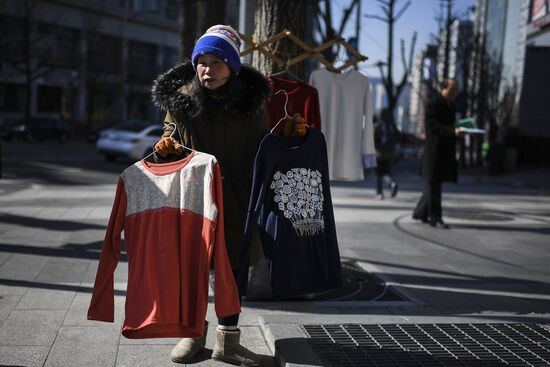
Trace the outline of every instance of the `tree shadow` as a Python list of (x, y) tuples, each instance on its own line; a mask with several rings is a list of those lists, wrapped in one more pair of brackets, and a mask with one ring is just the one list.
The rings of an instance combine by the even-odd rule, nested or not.
[(97, 224), (77, 222), (68, 220), (50, 219), (36, 218), (10, 214), (0, 213), (0, 222), (7, 224), (12, 224), (35, 228), (41, 228), (54, 231), (75, 231), (93, 229), (98, 229), (105, 230), (106, 226)]
[[(69, 291), (73, 291), (81, 293), (92, 293), (94, 287), (89, 287), (78, 285), (73, 285), (54, 283), (49, 283), (33, 281), (20, 280), (16, 280), (0, 278), (0, 285), (29, 288), (42, 289), (52, 290)], [(114, 295), (121, 296), (126, 296), (126, 291), (116, 290), (115, 288)]]
[[(85, 244), (66, 244), (61, 247), (43, 247), (22, 245), (6, 244), (0, 244), (0, 252), (24, 254), (51, 257), (69, 258), (93, 260), (99, 260), (101, 250), (103, 243), (102, 241), (98, 241)], [(121, 240), (121, 254), (120, 252), (119, 262), (127, 262), (128, 260), (127, 255), (123, 249), (123, 240)]]

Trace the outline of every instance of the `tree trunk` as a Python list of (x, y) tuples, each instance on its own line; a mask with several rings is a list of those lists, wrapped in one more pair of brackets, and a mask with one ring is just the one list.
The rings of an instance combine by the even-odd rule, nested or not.
[(393, 39), (394, 17), (394, 0), (391, 0), (389, 4), (388, 33), (388, 43), (387, 66), (388, 69), (387, 74), (386, 92), (387, 92), (389, 108), (392, 112), (392, 117), (396, 101), (394, 94), (393, 67)]
[(180, 34), (180, 58), (183, 60), (190, 59), (195, 43), (206, 30), (212, 26), (218, 24), (224, 24), (226, 16), (226, 0), (182, 0), (182, 22)]
[[(303, 40), (306, 38), (307, 28), (308, 21), (306, 20), (308, 0), (284, 0), (278, 1), (262, 0), (258, 0), (255, 16), (255, 29), (254, 38), (257, 42), (261, 42), (286, 29), (290, 30), (294, 35)], [(284, 60), (288, 60), (303, 52), (303, 49), (288, 39), (284, 39), (268, 46), (272, 50), (276, 50), (276, 56)], [(254, 52), (252, 60), (253, 66), (265, 74), (270, 74), (281, 70), (267, 57), (259, 52)], [(289, 67), (289, 71), (301, 79), (306, 79), (306, 74), (304, 62), (299, 63)]]
[(25, 9), (24, 18), (24, 28), (25, 50), (25, 57), (26, 61), (25, 66), (25, 86), (26, 92), (25, 115), (25, 119), (28, 120), (31, 116), (32, 77), (32, 71), (31, 67), (32, 59), (32, 53), (31, 49), (32, 43), (31, 37), (32, 33), (31, 8), (32, 4), (31, 5), (30, 0), (26, 0), (24, 5)]
[(197, 35), (196, 33), (197, 25), (197, 6), (195, 0), (183, 0), (181, 8), (182, 13), (181, 22), (182, 22), (180, 30), (180, 58), (182, 61), (190, 58)]

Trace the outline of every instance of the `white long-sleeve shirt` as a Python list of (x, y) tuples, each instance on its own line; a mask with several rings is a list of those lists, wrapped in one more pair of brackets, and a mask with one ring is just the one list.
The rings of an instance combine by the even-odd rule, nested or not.
[(371, 86), (367, 76), (353, 69), (341, 74), (336, 74), (322, 68), (312, 73), (310, 77), (310, 84), (318, 89), (322, 126), (322, 131), (326, 137), (330, 178), (332, 180), (344, 180), (355, 181), (364, 179), (363, 168), (376, 167), (376, 154), (374, 142), (374, 132), (372, 116)]

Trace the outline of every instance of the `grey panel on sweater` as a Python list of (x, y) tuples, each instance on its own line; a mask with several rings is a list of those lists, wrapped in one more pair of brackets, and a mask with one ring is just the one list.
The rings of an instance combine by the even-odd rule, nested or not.
[(175, 172), (163, 175), (157, 175), (148, 170), (141, 161), (136, 163), (124, 170), (121, 176), (124, 182), (127, 199), (127, 216), (141, 212), (163, 208), (177, 208), (193, 212), (213, 221), (216, 221), (218, 211), (216, 207), (215, 199), (212, 195), (212, 186), (213, 170), (216, 163), (215, 157), (205, 153), (196, 152), (190, 161), (182, 168)]

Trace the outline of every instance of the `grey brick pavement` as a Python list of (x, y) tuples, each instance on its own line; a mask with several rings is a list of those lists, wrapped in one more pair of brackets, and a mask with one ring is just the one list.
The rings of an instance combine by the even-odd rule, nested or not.
[[(448, 231), (433, 229), (413, 221), (409, 216), (421, 189), (421, 183), (406, 166), (398, 172), (402, 190), (395, 200), (375, 201), (372, 188), (363, 184), (333, 183), (332, 191), (342, 258), (355, 261), (409, 298), (403, 302), (246, 302), (241, 317), (244, 344), (258, 353), (277, 356), (279, 363), (289, 365), (321, 365), (297, 328), (301, 324), (326, 323), (467, 322), (534, 322), (548, 324), (550, 305), (550, 197), (546, 186), (538, 182), (540, 174), (527, 174), (524, 185), (520, 174), (494, 180), (486, 177), (464, 176), (460, 185), (444, 187), (444, 209), (453, 228)], [(115, 274), (116, 316), (114, 324), (88, 321), (86, 316), (102, 240), (113, 199), (117, 173), (125, 167), (123, 163), (106, 165), (84, 154), (74, 162), (51, 158), (25, 157), (20, 166), (8, 146), (4, 177), (0, 182), (0, 365), (27, 366), (175, 366), (169, 359), (169, 352), (178, 339), (127, 340), (120, 335), (127, 275), (127, 263), (121, 260)], [(211, 323), (206, 350), (193, 365), (202, 366), (223, 365), (208, 358), (213, 342), (215, 316), (212, 303), (207, 314)], [(453, 214), (481, 213), (508, 216), (510, 220), (501, 222), (461, 219)]]

